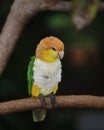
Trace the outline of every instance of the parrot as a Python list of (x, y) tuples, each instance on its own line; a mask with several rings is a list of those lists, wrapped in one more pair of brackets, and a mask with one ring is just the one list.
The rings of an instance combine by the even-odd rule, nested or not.
[[(61, 60), (64, 56), (64, 43), (58, 38), (54, 36), (49, 36), (47, 37), (46, 37), (41, 40), (40, 41), (36, 48), (36, 50), (34, 56), (31, 57), (30, 60), (28, 67), (27, 76), (28, 88), (28, 92), (29, 96), (34, 97), (39, 97), (43, 106), (46, 105), (45, 98), (43, 97), (47, 96), (50, 96), (52, 105), (54, 108), (57, 104), (56, 100), (55, 95), (58, 89), (58, 83), (61, 82), (62, 65)], [(46, 115), (46, 111), (44, 107), (42, 109), (36, 110), (32, 110), (33, 121), (35, 122), (42, 121), (45, 119)]]

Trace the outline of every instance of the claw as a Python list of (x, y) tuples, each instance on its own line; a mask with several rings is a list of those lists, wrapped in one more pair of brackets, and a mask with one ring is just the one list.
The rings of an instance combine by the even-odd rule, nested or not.
[(56, 98), (54, 94), (52, 92), (50, 95), (52, 107), (55, 108), (57, 105)]
[(39, 97), (41, 101), (43, 107), (47, 106), (46, 105), (46, 102), (44, 96), (41, 94)]

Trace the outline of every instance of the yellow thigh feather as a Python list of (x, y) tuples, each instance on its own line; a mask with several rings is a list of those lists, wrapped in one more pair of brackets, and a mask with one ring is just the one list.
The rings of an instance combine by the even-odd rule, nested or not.
[[(41, 90), (37, 85), (33, 85), (32, 88), (32, 95), (33, 97), (37, 97), (41, 94)], [(55, 95), (58, 89), (58, 85), (56, 85), (53, 90), (53, 92)]]
[(58, 89), (58, 85), (57, 84), (54, 88), (53, 92), (55, 95)]
[(41, 90), (37, 85), (33, 85), (32, 88), (32, 96), (34, 97), (38, 97), (40, 95), (41, 91)]

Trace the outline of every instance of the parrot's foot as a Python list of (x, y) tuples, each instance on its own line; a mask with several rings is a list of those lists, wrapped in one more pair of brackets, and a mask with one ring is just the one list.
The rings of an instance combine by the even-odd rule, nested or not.
[(43, 107), (46, 107), (46, 102), (44, 97), (41, 93), (41, 95), (39, 95), (39, 97), (41, 101)]
[(50, 96), (51, 100), (52, 107), (55, 108), (57, 105), (56, 98), (54, 94), (55, 93), (52, 93), (48, 96)]

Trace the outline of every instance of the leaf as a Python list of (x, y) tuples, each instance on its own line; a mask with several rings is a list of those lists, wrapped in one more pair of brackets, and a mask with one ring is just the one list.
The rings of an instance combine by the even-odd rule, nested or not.
[(85, 26), (90, 24), (95, 17), (97, 13), (98, 9), (98, 6), (99, 0), (73, 0), (73, 8), (72, 15), (72, 19), (77, 29), (81, 29), (85, 27)]

